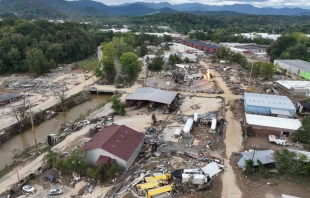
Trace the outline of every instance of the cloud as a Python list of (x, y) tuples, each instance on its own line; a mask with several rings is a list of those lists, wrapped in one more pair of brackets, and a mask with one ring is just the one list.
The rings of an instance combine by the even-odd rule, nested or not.
[(309, 0), (207, 0), (209, 1), (203, 0), (93, 0), (95, 1), (103, 3), (107, 5), (117, 5), (127, 3), (131, 3), (140, 1), (141, 2), (152, 2), (157, 3), (164, 2), (168, 2), (171, 4), (193, 3), (199, 3), (211, 5), (216, 5), (220, 6), (222, 5), (243, 4), (250, 4), (257, 7), (273, 7), (277, 8), (288, 7), (295, 7), (306, 8), (310, 9), (310, 5)]

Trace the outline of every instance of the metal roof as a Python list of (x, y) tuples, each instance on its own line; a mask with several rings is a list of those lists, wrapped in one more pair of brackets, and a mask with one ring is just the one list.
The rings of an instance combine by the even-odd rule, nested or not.
[(289, 111), (285, 110), (277, 109), (271, 109), (271, 114), (275, 114), (280, 115), (290, 116), (291, 115)]
[(133, 100), (146, 101), (150, 101), (165, 104), (171, 104), (177, 95), (177, 93), (153, 88), (147, 87), (143, 88), (139, 88), (137, 91), (130, 95), (126, 97), (126, 100)]
[(274, 163), (275, 161), (274, 156), (273, 158), (274, 151), (272, 150), (268, 150), (258, 151), (251, 150), (247, 152), (242, 152), (241, 154), (242, 156), (238, 162), (239, 167), (244, 168), (245, 166), (245, 161), (248, 160), (252, 160), (253, 158), (254, 166), (256, 166), (258, 165), (257, 160), (258, 160), (263, 164)]
[(308, 62), (301, 60), (297, 59), (294, 59), (290, 60), (274, 60), (278, 62), (276, 63), (281, 63), (289, 65), (292, 67), (293, 67), (306, 71), (310, 72), (310, 62)]
[(205, 42), (201, 41), (191, 40), (185, 40), (185, 42), (192, 43), (197, 45), (204, 46), (210, 48), (217, 49), (221, 49), (222, 47), (221, 45), (210, 43)]
[(127, 160), (129, 159), (139, 145), (144, 139), (144, 134), (143, 134), (132, 129), (124, 125), (114, 125), (103, 128), (100, 132), (99, 132), (93, 136), (91, 140), (86, 143), (83, 147), (84, 150), (91, 150), (100, 148), (126, 161)]
[(246, 114), (246, 120), (247, 124), (252, 125), (270, 127), (284, 129), (295, 130), (299, 129), (301, 126), (301, 122), (297, 119), (284, 118), (278, 117), (268, 116), (256, 115), (250, 114)]
[(7, 94), (0, 95), (0, 102), (2, 102), (13, 98), (20, 97), (20, 95), (11, 93), (5, 93)]
[(309, 89), (310, 91), (310, 81), (293, 81), (283, 80), (280, 80), (276, 81), (276, 82), (281, 85), (287, 89)]
[(245, 92), (244, 94), (244, 98), (246, 105), (259, 106), (264, 107), (275, 108), (284, 109), (295, 110), (295, 107), (290, 99), (286, 96), (273, 95), (263, 94), (258, 94)]

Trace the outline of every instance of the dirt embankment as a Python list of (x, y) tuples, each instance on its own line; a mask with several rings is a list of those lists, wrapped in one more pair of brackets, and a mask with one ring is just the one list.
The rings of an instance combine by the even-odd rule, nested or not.
[[(31, 128), (31, 123), (30, 118), (28, 115), (23, 123), (23, 127), (21, 127), (21, 123), (18, 122), (2, 130), (4, 131), (0, 136), (0, 143), (2, 143), (6, 141), (15, 135), (24, 131), (30, 128)], [(64, 104), (66, 110), (67, 110), (84, 102), (90, 99), (91, 97), (90, 93), (87, 91), (82, 91), (64, 100), (63, 104)], [(39, 124), (45, 120), (51, 118), (48, 114), (46, 114), (47, 111), (62, 112), (63, 110), (63, 106), (60, 102), (52, 107), (44, 111), (40, 111), (33, 114), (33, 120), (35, 125)], [(56, 113), (53, 115), (56, 116)]]

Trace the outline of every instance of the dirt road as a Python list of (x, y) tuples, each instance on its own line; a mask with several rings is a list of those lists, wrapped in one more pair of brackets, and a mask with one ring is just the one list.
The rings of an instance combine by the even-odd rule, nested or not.
[[(226, 168), (223, 178), (222, 198), (241, 198), (242, 194), (238, 186), (236, 181), (236, 177), (233, 171), (233, 169), (229, 162), (229, 159), (233, 151), (237, 151), (242, 148), (242, 132), (240, 124), (234, 118), (233, 112), (229, 109), (226, 114), (226, 118), (228, 122), (228, 125), (226, 131), (225, 145), (226, 147), (226, 157), (224, 160), (224, 164)], [(241, 98), (241, 96), (232, 94), (226, 84), (216, 71), (209, 69), (209, 65), (201, 60), (200, 64), (210, 71), (213, 76), (216, 76), (216, 81), (218, 85), (223, 91), (224, 93), (219, 96), (225, 98), (226, 103), (232, 102), (237, 99)]]

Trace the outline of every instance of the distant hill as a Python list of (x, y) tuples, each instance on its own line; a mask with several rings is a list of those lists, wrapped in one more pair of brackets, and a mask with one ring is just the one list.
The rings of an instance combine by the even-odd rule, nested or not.
[(192, 12), (221, 11), (228, 11), (237, 12), (245, 14), (264, 15), (308, 15), (310, 11), (310, 10), (306, 9), (298, 8), (279, 8), (281, 9), (273, 8), (261, 8), (255, 7), (249, 4), (238, 4), (230, 5), (218, 6), (214, 6), (197, 3), (191, 3), (175, 4), (173, 5), (167, 2), (155, 3), (134, 2), (154, 9), (160, 9), (166, 7), (181, 12)]
[(177, 4), (173, 5), (167, 2), (155, 3), (148, 3), (142, 2), (128, 3), (117, 6), (109, 6), (93, 0), (79, 0), (75, 1), (59, 0), (0, 0), (0, 16), (4, 16), (12, 14), (16, 14), (21, 17), (32, 18), (76, 18), (113, 15), (124, 16), (139, 16), (160, 13), (169, 13), (184, 12), (202, 15), (238, 15), (243, 14), (266, 15), (306, 15), (310, 16), (310, 10), (298, 8), (284, 8), (280, 9), (272, 8), (260, 8), (247, 4), (239, 4), (220, 6), (213, 6), (197, 3), (191, 3)]
[(66, 18), (90, 16), (104, 16), (104, 13), (94, 8), (88, 7), (79, 7), (67, 1), (63, 0), (0, 0), (0, 15), (4, 15), (3, 16), (11, 14), (16, 14), (19, 16), (27, 18)]
[(164, 7), (157, 9), (146, 6), (142, 3), (136, 3), (128, 4), (128, 3), (117, 6), (108, 6), (102, 3), (97, 2), (90, 0), (81, 0), (77, 1), (72, 1), (71, 3), (81, 7), (92, 7), (97, 9), (103, 12), (108, 13), (112, 15), (131, 16), (138, 16), (150, 14), (155, 13), (174, 13), (178, 11), (172, 10), (174, 9)]

